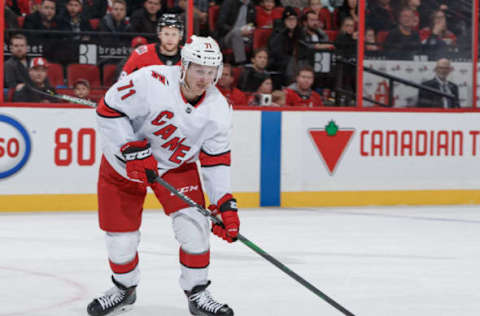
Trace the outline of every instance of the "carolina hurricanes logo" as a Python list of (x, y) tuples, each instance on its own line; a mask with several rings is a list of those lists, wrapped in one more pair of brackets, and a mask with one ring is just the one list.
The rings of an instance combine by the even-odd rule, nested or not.
[(354, 129), (339, 129), (335, 122), (332, 119), (324, 129), (310, 129), (308, 131), (320, 155), (328, 170), (330, 175), (333, 175), (337, 165), (347, 146), (354, 132)]

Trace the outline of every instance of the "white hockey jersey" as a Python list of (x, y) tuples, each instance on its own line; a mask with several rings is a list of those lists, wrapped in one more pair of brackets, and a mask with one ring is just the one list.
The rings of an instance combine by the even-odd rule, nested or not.
[(194, 106), (190, 105), (183, 96), (180, 89), (180, 66), (157, 66), (145, 67), (123, 78), (110, 88), (97, 108), (97, 122), (104, 155), (110, 164), (118, 173), (127, 178), (124, 160), (120, 150), (121, 146), (128, 142), (147, 139), (151, 146), (153, 154), (157, 161), (160, 175), (185, 163), (200, 160), (205, 189), (211, 202), (215, 203), (226, 194), (231, 192), (230, 163), (230, 138), (232, 123), (232, 108), (216, 87), (210, 87), (199, 102)]

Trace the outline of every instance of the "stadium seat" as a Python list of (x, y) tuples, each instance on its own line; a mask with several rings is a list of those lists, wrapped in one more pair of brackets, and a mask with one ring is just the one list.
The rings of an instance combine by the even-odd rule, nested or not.
[(7, 102), (11, 102), (13, 101), (13, 97), (15, 92), (15, 87), (11, 88), (9, 88), (6, 95), (5, 100)]
[(243, 67), (232, 67), (232, 75), (234, 79), (233, 83), (232, 83), (234, 87), (236, 87), (238, 82), (239, 77), (240, 77), (243, 72)]
[(19, 28), (23, 28), (24, 20), (25, 20), (25, 16), (18, 16), (17, 19), (17, 21)]
[(97, 19), (90, 19), (89, 21), (90, 25), (93, 30), (98, 30), (99, 28), (100, 19), (96, 18)]
[(376, 40), (378, 44), (383, 45), (383, 44), (385, 41), (389, 33), (388, 31), (379, 31), (376, 36)]
[(67, 66), (67, 79), (69, 87), (73, 87), (73, 85), (77, 79), (85, 79), (89, 81), (91, 88), (101, 88), (100, 75), (100, 71), (96, 65), (84, 64), (71, 64)]
[(220, 7), (219, 5), (212, 5), (214, 6), (210, 6), (208, 10), (208, 22), (209, 30), (212, 34), (215, 32), (216, 28), (216, 22), (218, 18)]
[(267, 47), (268, 43), (268, 41), (272, 32), (272, 29), (255, 28), (253, 36), (253, 50), (255, 50), (259, 48), (263, 48)]
[(50, 84), (54, 87), (60, 87), (65, 85), (64, 78), (64, 74), (63, 67), (61, 64), (55, 63), (49, 63), (48, 68), (48, 77)]
[(105, 64), (103, 67), (103, 74), (102, 78), (103, 86), (105, 87), (109, 87), (115, 83), (116, 81), (115, 73), (116, 71), (117, 65), (115, 64)]
[(277, 19), (281, 19), (283, 14), (284, 8), (282, 7), (274, 7), (272, 10), (272, 17), (274, 20)]
[(325, 30), (324, 32), (326, 33), (328, 37), (330, 42), (334, 42), (338, 34), (338, 31), (336, 30)]

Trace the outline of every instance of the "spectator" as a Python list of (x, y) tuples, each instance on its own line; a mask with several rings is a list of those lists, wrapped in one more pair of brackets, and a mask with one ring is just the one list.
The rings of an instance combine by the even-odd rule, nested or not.
[(346, 17), (342, 22), (341, 28), (335, 40), (335, 46), (337, 50), (337, 54), (338, 54), (347, 59), (355, 58), (356, 54), (357, 46), (357, 41), (358, 33), (355, 29), (355, 24), (354, 19), (350, 17)]
[(99, 30), (103, 32), (111, 32), (112, 36), (105, 37), (102, 41), (104, 43), (111, 43), (115, 42), (120, 44), (118, 45), (124, 45), (128, 40), (124, 37), (118, 36), (112, 35), (116, 33), (122, 33), (131, 31), (131, 26), (126, 18), (127, 5), (125, 0), (113, 0), (111, 13), (107, 13), (101, 20), (100, 23)]
[(372, 6), (370, 11), (367, 16), (366, 20), (367, 26), (373, 28), (377, 33), (380, 31), (389, 31), (395, 28), (396, 25), (394, 16), (394, 12), (391, 6), (390, 0), (376, 0)]
[(266, 73), (266, 68), (268, 64), (268, 51), (264, 47), (259, 49), (255, 50), (251, 59), (253, 65), (249, 66), (245, 66), (245, 67), (238, 81), (237, 85), (239, 89), (245, 92), (255, 92), (258, 87), (263, 80)]
[(182, 22), (176, 14), (164, 14), (159, 21), (158, 30), (158, 37), (161, 42), (138, 47), (138, 48), (134, 50), (123, 67), (122, 76), (129, 74), (140, 68), (151, 65), (180, 65), (181, 57), (179, 47), (183, 32), (183, 20)]
[(312, 67), (308, 66), (303, 66), (298, 70), (296, 78), (296, 82), (292, 84), (285, 89), (286, 97), (286, 106), (299, 106), (316, 107), (323, 106), (322, 98), (320, 94), (312, 90), (312, 88), (314, 81), (314, 72)]
[(217, 84), (217, 87), (221, 93), (225, 96), (229, 103), (233, 105), (238, 105), (240, 106), (247, 105), (247, 98), (245, 94), (240, 90), (233, 85), (234, 79), (232, 72), (232, 68), (231, 64), (225, 63), (223, 67), (222, 75)]
[(130, 22), (132, 26), (132, 31), (138, 33), (150, 33), (155, 34), (157, 31), (157, 27), (158, 21), (161, 16), (163, 12), (162, 9), (161, 0), (146, 0), (143, 7), (133, 12), (131, 17)]
[(27, 54), (27, 40), (25, 36), (21, 34), (15, 34), (10, 40), (10, 51), (12, 55), (4, 64), (4, 88), (15, 88), (19, 84), (24, 83), (29, 81), (28, 67)]
[(74, 84), (73, 87), (74, 95), (79, 98), (81, 98), (87, 100), (92, 100), (89, 98), (90, 90), (90, 84), (88, 80), (84, 79), (77, 79)]
[(449, 59), (443, 58), (437, 61), (435, 69), (435, 77), (428, 81), (422, 82), (422, 85), (429, 87), (454, 96), (454, 99), (444, 97), (428, 91), (420, 89), (419, 92), (417, 107), (438, 108), (459, 108), (459, 98), (458, 85), (452, 82), (447, 79), (449, 75), (453, 70)]
[(311, 65), (314, 69), (316, 78), (318, 77), (323, 73), (327, 73), (331, 70), (325, 68), (322, 62), (322, 51), (334, 49), (334, 47), (329, 41), (329, 37), (320, 27), (318, 16), (313, 10), (309, 10), (304, 15), (303, 29), (302, 29), (299, 42), (297, 59), (299, 64), (306, 64)]
[(300, 30), (298, 26), (298, 19), (296, 11), (293, 7), (285, 7), (282, 17), (283, 27), (276, 31), (275, 29), (269, 40), (268, 49), (270, 60), (270, 64), (269, 69), (279, 72), (283, 74), (282, 83), (284, 86), (289, 84), (295, 75), (295, 60), (294, 56), (296, 56), (297, 52), (298, 43), (300, 35)]
[(380, 56), (381, 52), (381, 47), (376, 41), (376, 37), (375, 30), (372, 28), (367, 28), (365, 32), (365, 55), (370, 57), (379, 56)]
[(358, 8), (358, 1), (356, 0), (345, 0), (343, 4), (340, 8), (338, 14), (340, 23), (344, 24), (343, 23), (344, 19), (348, 17), (352, 18), (354, 22), (355, 28), (357, 28), (358, 20), (358, 14), (357, 16)]
[(47, 74), (48, 62), (42, 57), (36, 57), (31, 60), (29, 70), (29, 77), (30, 79), (28, 83), (22, 83), (16, 86), (16, 90), (13, 97), (13, 102), (33, 102), (37, 103), (44, 102), (56, 102), (56, 99), (45, 95), (46, 94), (54, 93), (55, 91), (53, 87), (51, 87), (48, 81)]
[(317, 15), (319, 19), (319, 27), (323, 30), (336, 30), (338, 24), (337, 20), (338, 16), (338, 10), (336, 7), (331, 13), (328, 7), (323, 6), (322, 0), (309, 0), (309, 6), (303, 10), (304, 14), (310, 10), (314, 11)]
[(83, 5), (81, 0), (68, 0), (65, 13), (58, 17), (58, 25), (60, 30), (65, 31), (71, 32), (73, 34), (71, 36), (67, 36), (66, 39), (72, 40), (77, 42), (81, 40), (84, 41), (90, 38), (87, 36), (78, 34), (78, 33), (87, 31), (91, 31), (91, 27), (89, 21), (81, 15)]
[(248, 106), (279, 106), (278, 104), (274, 103), (272, 99), (273, 87), (273, 82), (271, 78), (268, 74), (265, 74), (260, 84), (257, 88), (254, 94), (249, 97), (248, 102)]
[(421, 5), (421, 0), (402, 0), (402, 7), (406, 7), (410, 9), (411, 9), (414, 14), (414, 19), (413, 26), (412, 26), (415, 31), (419, 31), (420, 27), (420, 15), (419, 8)]
[(375, 30), (370, 27), (367, 27), (366, 31), (365, 29), (365, 51), (367, 52), (378, 51), (380, 50), (380, 46), (377, 43), (377, 41), (375, 35)]
[(256, 24), (257, 28), (273, 28), (273, 26), (274, 20), (282, 18), (281, 17), (281, 15), (276, 15), (276, 13), (273, 9), (275, 8), (275, 1), (273, 0), (261, 0), (260, 3), (260, 7), (259, 5), (256, 9)]
[(355, 23), (352, 17), (346, 17), (343, 21), (341, 29), (335, 41), (335, 46), (337, 50), (337, 56), (339, 56), (346, 62), (337, 62), (335, 76), (336, 74), (336, 81), (335, 88), (336, 90), (337, 104), (343, 106), (354, 105), (355, 101), (356, 81), (356, 67), (347, 62), (355, 62), (357, 49), (357, 38), (358, 34), (355, 30)]
[(440, 56), (445, 56), (449, 51), (456, 47), (456, 36), (447, 27), (446, 17), (444, 11), (440, 10), (437, 10), (432, 13), (430, 27), (426, 27), (421, 30), (419, 34), (424, 48), (427, 53), (433, 58)]
[(42, 47), (43, 55), (50, 60), (57, 60), (57, 57), (60, 58), (62, 53), (58, 49), (58, 42), (60, 38), (57, 34), (49, 34), (49, 31), (54, 31), (58, 29), (56, 14), (56, 2), (53, 0), (42, 0), (42, 1), (37, 11), (26, 16), (23, 27), (25, 29), (39, 31), (44, 31), (41, 33), (27, 33), (28, 41), (31, 46), (37, 46)]
[(236, 65), (244, 64), (247, 60), (246, 51), (247, 43), (251, 42), (251, 38), (253, 34), (255, 27), (256, 14), (254, 0), (224, 0), (221, 5), (216, 25), (217, 34), (215, 35), (224, 48), (228, 48), (233, 50), (234, 61)]
[(408, 8), (403, 8), (398, 13), (398, 19), (399, 23), (397, 28), (389, 32), (384, 43), (384, 50), (389, 57), (401, 59), (411, 59), (415, 55), (421, 53), (421, 43), (419, 35), (413, 28), (413, 25), (415, 21), (415, 16), (413, 11)]

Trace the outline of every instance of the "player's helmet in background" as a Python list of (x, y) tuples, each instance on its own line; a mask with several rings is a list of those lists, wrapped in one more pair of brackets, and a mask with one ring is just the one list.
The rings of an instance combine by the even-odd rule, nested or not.
[(182, 20), (178, 15), (174, 14), (163, 14), (160, 18), (157, 25), (157, 34), (158, 32), (159, 34), (163, 27), (170, 27), (177, 28), (179, 31), (181, 35), (183, 35), (184, 29), (184, 24)]
[(215, 85), (221, 77), (223, 69), (223, 58), (222, 53), (218, 44), (212, 37), (203, 37), (192, 35), (188, 41), (186, 42), (181, 51), (181, 57), (182, 69), (180, 81), (183, 82), (185, 78), (186, 71), (190, 63), (209, 66), (217, 66), (217, 73), (213, 84)]

